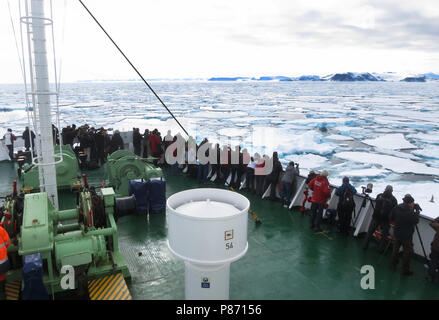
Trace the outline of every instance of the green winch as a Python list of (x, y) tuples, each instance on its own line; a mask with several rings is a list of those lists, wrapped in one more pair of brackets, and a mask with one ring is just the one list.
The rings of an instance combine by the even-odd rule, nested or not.
[[(62, 153), (63, 161), (56, 164), (56, 175), (57, 185), (58, 189), (70, 189), (77, 183), (78, 179), (78, 170), (79, 172), (78, 162), (75, 154), (70, 145), (65, 145), (61, 146), (55, 146), (55, 160), (60, 153)], [(23, 188), (34, 191), (38, 191), (40, 188), (39, 171), (37, 166), (33, 164), (25, 164), (22, 169), (22, 176), (21, 174)]]
[(113, 187), (117, 195), (121, 197), (129, 195), (129, 181), (136, 179), (143, 179), (147, 180), (151, 178), (155, 178), (164, 177), (161, 168), (157, 168), (152, 164), (153, 158), (142, 158), (127, 150), (118, 150), (109, 155), (107, 161), (107, 178), (108, 176), (107, 184), (112, 187)]
[[(65, 290), (61, 285), (61, 280), (64, 275), (62, 271), (62, 266), (72, 266), (76, 272), (80, 267), (86, 270), (88, 278), (97, 278), (120, 271), (125, 278), (129, 278), (130, 274), (124, 258), (119, 250), (118, 243), (117, 227), (114, 219), (115, 205), (115, 194), (112, 188), (105, 188), (97, 189), (86, 186), (79, 191), (77, 199), (77, 208), (59, 211), (55, 209), (45, 192), (18, 195), (15, 193), (6, 199), (3, 207), (5, 213), (1, 222), (12, 227), (8, 232), (11, 237), (12, 243), (8, 251), (11, 262), (11, 270), (8, 274), (8, 278), (20, 280), (22, 276), (20, 266), (23, 256), (36, 253), (40, 253), (45, 265), (43, 280), (45, 286), (52, 295)], [(21, 204), (22, 214), (18, 213)]]

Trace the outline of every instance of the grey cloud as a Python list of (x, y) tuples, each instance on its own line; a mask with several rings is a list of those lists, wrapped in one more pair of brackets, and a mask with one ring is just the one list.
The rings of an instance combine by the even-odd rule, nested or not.
[[(375, 28), (363, 28), (347, 24), (341, 16), (331, 16), (312, 10), (299, 14), (291, 9), (280, 14), (276, 23), (269, 25), (254, 21), (247, 32), (240, 32), (240, 34), (230, 33), (229, 37), (237, 41), (248, 43), (252, 45), (303, 45), (317, 47), (350, 46), (365, 46), (370, 48), (387, 49), (401, 48), (425, 51), (432, 51), (439, 50), (439, 17), (429, 17), (418, 11), (412, 11), (387, 3), (375, 2), (374, 8), (381, 12), (375, 19)], [(278, 37), (268, 36), (276, 32)]]

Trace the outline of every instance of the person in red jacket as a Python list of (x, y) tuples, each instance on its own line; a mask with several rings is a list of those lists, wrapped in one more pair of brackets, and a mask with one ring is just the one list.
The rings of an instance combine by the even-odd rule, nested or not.
[(158, 135), (158, 130), (156, 129), (154, 129), (152, 133), (150, 135), (149, 141), (151, 149), (152, 155), (153, 157), (158, 158), (154, 160), (154, 165), (157, 165), (158, 159), (160, 157), (161, 153), (161, 143), (160, 139)]
[(320, 175), (313, 179), (308, 185), (308, 186), (313, 192), (311, 200), (312, 203), (311, 208), (311, 223), (310, 228), (318, 232), (323, 231), (320, 227), (320, 223), (322, 218), (323, 210), (327, 201), (329, 200), (330, 196), (330, 192), (329, 183), (327, 178), (328, 174), (328, 170), (323, 170)]

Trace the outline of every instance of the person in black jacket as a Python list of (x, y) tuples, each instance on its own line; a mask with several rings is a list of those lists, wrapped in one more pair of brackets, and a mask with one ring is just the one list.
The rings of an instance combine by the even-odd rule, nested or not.
[(415, 212), (415, 205), (413, 197), (407, 193), (403, 199), (403, 203), (394, 207), (390, 215), (390, 221), (394, 221), (395, 225), (394, 230), (394, 239), (392, 256), (391, 261), (391, 270), (395, 271), (399, 261), (398, 256), (401, 245), (403, 248), (403, 255), (402, 274), (408, 276), (412, 275), (413, 273), (410, 269), (410, 260), (413, 253), (413, 243), (412, 239), (415, 228), (419, 221), (419, 212)]
[(34, 132), (30, 130), (28, 126), (26, 126), (25, 130), (22, 134), (22, 138), (24, 139), (25, 145), (25, 150), (28, 151), (29, 151), (30, 147), (32, 146), (33, 149), (35, 149), (35, 144), (34, 139), (35, 141), (35, 136)]
[(241, 147), (239, 146), (238, 145), (237, 150), (235, 147), (235, 152), (237, 151), (238, 153), (238, 163), (232, 163), (231, 166), (231, 171), (232, 175), (231, 179), (230, 186), (235, 189), (239, 189), (241, 182), (242, 171), (243, 163), (243, 154), (241, 151)]
[(435, 233), (435, 235), (431, 244), (430, 262), (429, 266), (428, 275), (427, 279), (431, 282), (433, 282), (438, 278), (439, 260), (439, 217), (436, 218), (436, 219), (431, 222), (430, 221), (430, 226), (434, 229)]
[(139, 128), (133, 128), (133, 142), (134, 152), (137, 156), (141, 156), (142, 137), (141, 132), (140, 134)]
[(346, 235), (348, 235), (350, 231), (351, 224), (352, 218), (352, 213), (355, 208), (354, 196), (357, 192), (355, 188), (351, 185), (349, 181), (350, 181), (348, 177), (344, 177), (342, 181), (342, 185), (336, 189), (336, 194), (339, 198), (337, 209), (338, 216), (339, 220), (338, 225), (339, 229), (339, 233)]
[(379, 247), (379, 251), (383, 252), (386, 246), (389, 233), (390, 225), (390, 213), (395, 206), (397, 206), (397, 202), (396, 198), (392, 195), (393, 189), (392, 185), (388, 185), (383, 193), (377, 195), (375, 209), (372, 216), (372, 220), (369, 226), (368, 232), (364, 242), (363, 249), (367, 250), (371, 237), (379, 226), (381, 233), (381, 238)]
[(100, 128), (100, 130), (96, 133), (95, 137), (96, 149), (97, 157), (97, 161), (99, 165), (103, 165), (106, 161), (106, 155), (105, 151), (108, 143), (108, 137), (106, 132), (104, 128)]
[(439, 270), (439, 217), (438, 217), (431, 222), (430, 223), (430, 227), (434, 228), (435, 234), (433, 240), (431, 244), (430, 263), (428, 269), (428, 278), (427, 276), (428, 281), (433, 282), (437, 279), (439, 279), (439, 275), (437, 270)]
[(278, 158), (278, 154), (277, 152), (273, 152), (273, 156), (272, 161), (273, 161), (273, 165), (271, 173), (268, 173), (266, 177), (265, 176), (265, 181), (264, 190), (268, 190), (267, 189), (271, 184), (270, 200), (274, 200), (276, 195), (276, 190), (279, 177), (280, 174), (283, 170), (282, 166)]
[(117, 130), (115, 130), (110, 143), (110, 154), (118, 150), (122, 150), (124, 149), (124, 145), (122, 137), (120, 136), (120, 132)]

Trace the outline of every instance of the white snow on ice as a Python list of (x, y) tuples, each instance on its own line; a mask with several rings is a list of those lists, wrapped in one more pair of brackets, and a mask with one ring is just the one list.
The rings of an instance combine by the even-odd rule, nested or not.
[(362, 141), (363, 143), (381, 148), (389, 149), (391, 150), (412, 149), (416, 149), (417, 147), (406, 140), (403, 134), (397, 133), (395, 134), (387, 134), (377, 138), (373, 139), (366, 139)]
[(417, 162), (407, 159), (403, 159), (387, 155), (383, 155), (369, 152), (342, 152), (334, 154), (335, 157), (351, 161), (356, 162), (367, 164), (374, 164), (383, 166), (385, 168), (398, 173), (412, 173), (430, 175), (434, 175), (439, 176), (439, 169), (426, 166), (425, 164)]
[(339, 176), (340, 175), (342, 176), (355, 177), (375, 177), (382, 176), (388, 173), (389, 173), (389, 171), (384, 169), (381, 169), (374, 167), (366, 169), (351, 170), (340, 172)]
[(235, 137), (240, 137), (245, 136), (248, 132), (249, 131), (245, 129), (227, 128), (223, 128), (218, 131), (219, 134), (224, 136)]
[(349, 136), (340, 135), (336, 134), (334, 134), (324, 137), (327, 139), (339, 141), (348, 141), (353, 140), (355, 139)]
[(326, 157), (321, 156), (313, 154), (300, 154), (296, 155), (290, 155), (284, 158), (286, 163), (290, 161), (294, 161), (295, 163), (299, 163), (299, 168), (312, 169), (314, 170), (322, 168), (328, 164), (328, 161)]
[(439, 146), (429, 146), (428, 148), (417, 150), (412, 152), (412, 153), (421, 157), (431, 158), (435, 159), (439, 159)]
[(264, 154), (270, 154), (274, 151), (278, 151), (279, 155), (284, 154), (292, 154), (311, 153), (323, 155), (329, 154), (333, 152), (335, 148), (333, 144), (323, 142), (323, 137), (318, 131), (306, 131), (305, 133), (299, 134), (284, 129), (271, 127), (253, 127), (251, 134), (245, 141), (251, 142), (254, 148), (258, 150), (265, 150)]
[(424, 133), (420, 133), (412, 134), (407, 135), (408, 138), (411, 138), (416, 139), (422, 142), (429, 142), (439, 144), (439, 134), (438, 132), (434, 132), (429, 134)]

